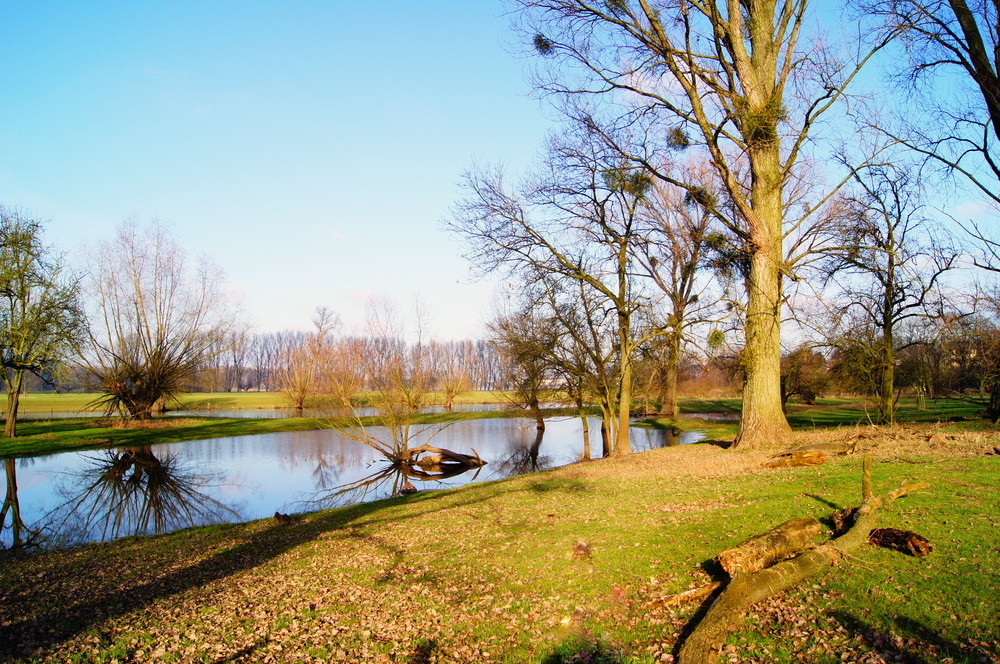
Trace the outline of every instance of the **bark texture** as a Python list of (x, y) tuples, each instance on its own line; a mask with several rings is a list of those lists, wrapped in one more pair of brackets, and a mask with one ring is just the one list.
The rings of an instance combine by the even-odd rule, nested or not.
[(731, 578), (735, 578), (738, 574), (752, 574), (772, 565), (793, 555), (807, 546), (823, 530), (820, 522), (811, 517), (803, 517), (790, 520), (762, 534), (757, 535), (737, 545), (718, 554), (715, 559)]

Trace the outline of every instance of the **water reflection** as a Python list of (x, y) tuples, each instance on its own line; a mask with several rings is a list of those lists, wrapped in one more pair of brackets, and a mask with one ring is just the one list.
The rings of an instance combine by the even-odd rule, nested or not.
[(31, 545), (36, 534), (33, 530), (27, 527), (22, 517), (19, 500), (15, 459), (5, 459), (6, 492), (2, 507), (0, 507), (0, 535), (3, 535), (0, 542), (7, 541), (7, 537), (3, 532), (7, 527), (7, 518), (10, 517), (9, 540), (12, 548), (19, 548)]
[(78, 541), (106, 540), (126, 535), (141, 535), (161, 533), (192, 526), (240, 519), (241, 515), (237, 509), (210, 495), (209, 490), (218, 489), (226, 480), (220, 473), (200, 472), (180, 460), (177, 454), (157, 454), (151, 445), (106, 451), (98, 456), (87, 455), (85, 463), (74, 471), (66, 474), (56, 491), (62, 501), (50, 514), (48, 525), (55, 543), (66, 544)]
[(512, 441), (508, 457), (496, 462), (501, 474), (508, 477), (538, 471), (552, 466), (552, 459), (547, 456), (540, 456), (539, 453), (545, 432), (541, 429), (535, 429), (535, 438), (530, 444), (525, 444), (521, 441)]
[[(583, 457), (583, 430), (580, 418), (551, 418), (540, 437), (531, 420), (499, 418), (455, 422), (439, 431), (435, 426), (415, 437), (414, 445), (428, 443), (466, 454), (475, 449), (489, 465), (469, 471), (448, 468), (392, 467), (370, 448), (328, 429), (222, 438), (116, 450), (99, 453), (70, 453), (5, 462), (8, 469), (8, 494), (17, 498), (23, 520), (18, 531), (24, 541), (50, 519), (44, 533), (59, 532), (58, 540), (99, 541), (123, 535), (152, 533), (204, 523), (265, 518), (279, 512), (294, 512), (392, 496), (402, 491), (408, 483), (418, 490), (454, 487), (476, 481), (493, 480), (571, 463)], [(639, 451), (696, 441), (699, 434), (632, 428), (632, 448)], [(0, 533), (0, 539), (7, 547), (13, 543), (12, 526)], [(10, 500), (7, 523), (14, 503)]]
[(310, 498), (299, 502), (297, 506), (303, 511), (328, 508), (364, 502), (370, 498), (412, 494), (426, 487), (425, 483), (434, 482), (438, 483), (470, 472), (469, 482), (474, 481), (482, 469), (460, 464), (446, 463), (420, 467), (404, 463), (376, 462), (373, 466), (377, 468), (375, 472), (332, 489), (318, 491)]

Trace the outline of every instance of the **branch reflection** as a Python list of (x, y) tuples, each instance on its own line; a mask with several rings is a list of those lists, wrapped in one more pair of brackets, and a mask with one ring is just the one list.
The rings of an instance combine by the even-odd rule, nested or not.
[(512, 451), (508, 457), (496, 463), (497, 472), (503, 477), (507, 477), (534, 472), (551, 466), (552, 462), (549, 456), (540, 456), (539, 452), (545, 431), (541, 429), (536, 429), (535, 439), (528, 445), (520, 441), (512, 441)]
[(470, 471), (475, 471), (469, 482), (474, 481), (483, 467), (472, 467), (466, 464), (444, 462), (440, 463), (387, 461), (378, 463), (376, 471), (362, 478), (329, 490), (318, 491), (309, 499), (298, 502), (302, 511), (355, 504), (375, 499), (416, 493), (422, 483), (440, 482)]

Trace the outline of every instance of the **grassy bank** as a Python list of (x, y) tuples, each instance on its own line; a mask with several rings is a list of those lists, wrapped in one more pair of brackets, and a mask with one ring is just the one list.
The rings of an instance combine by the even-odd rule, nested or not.
[[(794, 430), (853, 427), (870, 425), (874, 418), (874, 403), (866, 398), (819, 398), (815, 404), (789, 403), (787, 417)], [(738, 418), (741, 404), (739, 398), (723, 399), (683, 399), (679, 402), (681, 417), (676, 420), (664, 418), (653, 418), (640, 422), (637, 426), (658, 429), (676, 427), (683, 430), (697, 430), (705, 432), (707, 440), (732, 440), (737, 435), (738, 419), (722, 420), (698, 418), (699, 414), (711, 413)], [(990, 428), (989, 424), (979, 419), (982, 406), (947, 399), (929, 400), (923, 410), (917, 409), (916, 399), (901, 399), (897, 405), (897, 422), (905, 424), (933, 424), (952, 421), (968, 421), (973, 428)]]
[[(518, 662), (669, 662), (683, 629), (698, 607), (666, 608), (657, 600), (709, 580), (703, 563), (728, 546), (796, 515), (826, 519), (834, 509), (858, 502), (861, 457), (838, 457), (819, 467), (763, 470), (766, 453), (727, 451), (711, 445), (693, 445), (566, 467), (540, 474), (305, 515), (286, 525), (273, 520), (189, 530), (155, 538), (132, 538), (71, 551), (9, 559), (0, 564), (0, 657), (12, 661), (87, 662)], [(913, 530), (932, 540), (935, 552), (923, 560), (871, 547), (751, 613), (745, 627), (731, 637), (722, 662), (773, 662), (1000, 661), (1000, 597), (997, 457), (983, 454), (1000, 442), (996, 431), (964, 431), (955, 424), (856, 430), (828, 429), (801, 435), (804, 441), (845, 439), (864, 432), (863, 443), (875, 459), (874, 482), (880, 494), (908, 478), (929, 481), (932, 489), (902, 499), (882, 515), (880, 524)], [(589, 556), (572, 556), (580, 541), (588, 543)]]

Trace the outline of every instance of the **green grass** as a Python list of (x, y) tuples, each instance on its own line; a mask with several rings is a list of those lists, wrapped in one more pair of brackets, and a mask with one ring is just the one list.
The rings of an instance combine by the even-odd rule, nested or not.
[(310, 418), (247, 419), (243, 418), (180, 418), (175, 422), (165, 419), (155, 421), (167, 425), (160, 428), (142, 429), (125, 429), (106, 426), (94, 418), (68, 418), (53, 420), (26, 421), (18, 424), (18, 438), (0, 440), (0, 458), (41, 456), (66, 451), (113, 447), (138, 446), (222, 437), (317, 429), (324, 426), (320, 421)]
[[(308, 654), (350, 661), (526, 662), (651, 662), (671, 651), (698, 607), (664, 608), (655, 601), (710, 579), (703, 564), (723, 549), (795, 516), (827, 519), (834, 509), (857, 503), (860, 486), (860, 457), (837, 457), (820, 467), (761, 470), (764, 455), (694, 445), (575, 465), (518, 478), (303, 515), (289, 527), (270, 521), (189, 530), (153, 538), (131, 538), (72, 551), (7, 560), (0, 570), (6, 625), (39, 643), (38, 661), (107, 661), (151, 644), (130, 645), (141, 634), (156, 634), (155, 644), (183, 661), (228, 662), (238, 651), (247, 660), (299, 661)], [(950, 661), (971, 664), (1000, 652), (1000, 571), (995, 566), (1000, 537), (997, 497), (997, 458), (973, 454), (979, 445), (1000, 444), (995, 429), (985, 438), (975, 431), (948, 455), (914, 435), (904, 463), (893, 448), (875, 446), (874, 489), (881, 494), (908, 478), (929, 481), (932, 489), (902, 498), (881, 514), (878, 525), (911, 529), (929, 538), (936, 550), (924, 560), (866, 547), (814, 579), (750, 612), (747, 623), (729, 639), (733, 661), (813, 662), (859, 661), (878, 652), (888, 661)], [(588, 543), (591, 555), (577, 559), (570, 554), (580, 540)]]
[[(821, 428), (853, 427), (873, 424), (875, 410), (874, 403), (867, 399), (859, 398), (822, 398), (812, 405), (793, 402), (788, 405), (787, 419), (794, 430)], [(732, 440), (737, 433), (738, 421), (722, 421), (692, 417), (684, 414), (720, 413), (726, 415), (738, 416), (740, 411), (740, 399), (682, 399), (680, 403), (681, 417), (676, 420), (665, 418), (653, 418), (639, 422), (636, 426), (655, 429), (677, 428), (686, 431), (700, 430), (706, 434), (706, 440)], [(992, 425), (980, 419), (981, 406), (947, 399), (927, 400), (926, 410), (917, 410), (915, 399), (901, 399), (898, 404), (897, 419), (898, 423), (937, 423), (958, 420), (968, 421), (967, 426), (989, 429)]]

